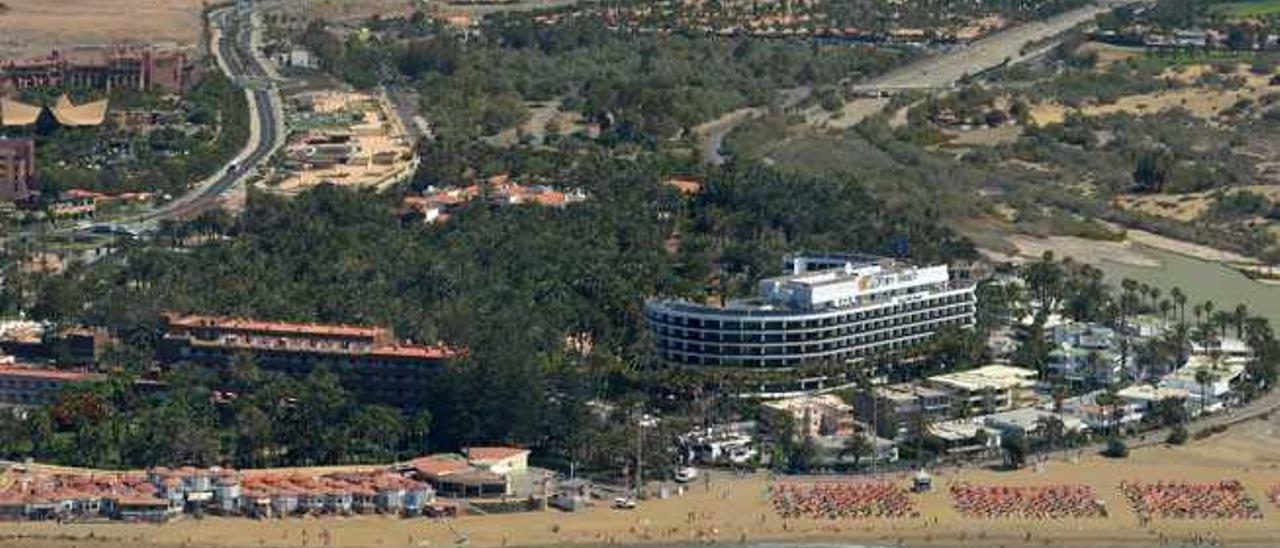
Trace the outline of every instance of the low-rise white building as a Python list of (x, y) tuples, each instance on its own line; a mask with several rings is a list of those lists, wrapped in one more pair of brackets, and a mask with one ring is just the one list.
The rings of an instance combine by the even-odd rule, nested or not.
[(998, 450), (1001, 444), (999, 431), (985, 426), (983, 418), (972, 418), (970, 419), (957, 419), (935, 423), (929, 426), (929, 435), (943, 443), (950, 454), (988, 452)]
[(468, 461), (474, 467), (496, 474), (505, 476), (514, 472), (525, 472), (528, 468), (528, 458), (530, 454), (529, 450), (511, 447), (472, 447), (464, 450)]
[(927, 379), (926, 384), (951, 391), (955, 400), (961, 402), (971, 415), (987, 414), (1032, 405), (1038, 401), (1034, 393), (1036, 372), (1032, 370), (1000, 364), (993, 364), (971, 370), (934, 376)]
[[(1159, 386), (1187, 391), (1189, 399), (1195, 402), (1193, 411), (1215, 412), (1222, 409), (1233, 396), (1233, 383), (1242, 376), (1246, 368), (1242, 363), (1217, 361), (1205, 355), (1192, 355), (1188, 360), (1186, 365), (1161, 379)], [(1202, 370), (1208, 375), (1207, 381), (1202, 384), (1198, 378)]]
[(989, 415), (982, 417), (984, 425), (1004, 433), (1016, 433), (1031, 437), (1042, 435), (1041, 428), (1046, 420), (1061, 420), (1064, 433), (1083, 433), (1089, 429), (1083, 420), (1067, 414), (1058, 414), (1035, 408), (1023, 408)]
[(778, 416), (786, 416), (795, 421), (798, 436), (802, 437), (850, 434), (854, 429), (853, 407), (834, 394), (823, 394), (821, 395), (809, 395), (765, 402), (764, 408)]

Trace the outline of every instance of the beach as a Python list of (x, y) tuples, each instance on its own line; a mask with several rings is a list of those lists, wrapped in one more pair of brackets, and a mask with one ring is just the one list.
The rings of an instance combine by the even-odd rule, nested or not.
[[(910, 496), (920, 512), (916, 518), (783, 519), (773, 512), (766, 495), (773, 479), (766, 473), (749, 475), (715, 474), (709, 483), (694, 482), (683, 495), (673, 493), (670, 499), (643, 501), (635, 510), (613, 510), (606, 501), (579, 513), (543, 512), (465, 517), (444, 521), (383, 516), (291, 518), (261, 521), (239, 518), (188, 518), (166, 525), (107, 523), (84, 524), (10, 523), (0, 526), (0, 546), (49, 547), (92, 547), (154, 546), (158, 547), (447, 546), (465, 542), (471, 546), (634, 545), (642, 544), (699, 545), (708, 543), (794, 546), (818, 543), (849, 545), (961, 546), (979, 543), (989, 546), (1138, 546), (1203, 542), (1270, 547), (1280, 535), (1280, 510), (1266, 496), (1280, 481), (1280, 420), (1267, 419), (1238, 424), (1226, 432), (1179, 447), (1159, 446), (1135, 449), (1127, 460), (1057, 452), (1048, 463), (1016, 471), (948, 467), (934, 470), (934, 490)], [(1107, 510), (1107, 517), (1067, 519), (979, 519), (962, 515), (953, 507), (948, 487), (955, 483), (1007, 486), (1069, 484), (1092, 487)], [(1119, 487), (1121, 481), (1163, 481), (1218, 482), (1237, 479), (1262, 509), (1261, 519), (1141, 519), (1130, 507)], [(852, 480), (844, 477), (786, 478), (789, 482)], [(911, 474), (900, 473), (880, 477), (907, 486)]]

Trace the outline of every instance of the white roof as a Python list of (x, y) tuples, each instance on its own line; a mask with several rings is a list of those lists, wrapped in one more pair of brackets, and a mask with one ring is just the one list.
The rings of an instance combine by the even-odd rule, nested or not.
[(983, 426), (983, 422), (981, 418), (974, 418), (972, 419), (957, 419), (946, 421), (937, 422), (929, 426), (929, 432), (934, 436), (947, 441), (961, 441), (975, 437), (979, 431), (989, 430)]
[(1212, 360), (1204, 356), (1191, 356), (1185, 366), (1169, 374), (1166, 378), (1174, 379), (1186, 382), (1195, 382), (1195, 375), (1200, 370), (1208, 370), (1213, 376), (1215, 382), (1228, 382), (1242, 375), (1246, 368), (1243, 364), (1227, 362), (1220, 364), (1214, 364)]
[(1066, 431), (1079, 431), (1086, 427), (1085, 423), (1078, 418), (1066, 415), (1062, 415), (1034, 408), (1022, 408), (984, 416), (984, 421), (991, 426), (1010, 426), (1029, 432), (1037, 429), (1042, 418), (1053, 417), (1061, 420)]
[(823, 394), (821, 395), (809, 395), (764, 402), (764, 406), (780, 411), (795, 412), (804, 410), (813, 407), (830, 407), (839, 410), (852, 410), (852, 407), (846, 403), (839, 397), (833, 394)]
[(1204, 345), (1194, 342), (1192, 344), (1192, 352), (1194, 355), (1207, 354), (1214, 350), (1217, 350), (1224, 354), (1246, 355), (1250, 353), (1251, 349), (1247, 343), (1239, 338), (1231, 337), (1224, 337), (1215, 344)]
[(1175, 388), (1160, 386), (1156, 386), (1145, 384), (1140, 384), (1127, 387), (1117, 392), (1118, 396), (1127, 400), (1149, 402), (1156, 402), (1168, 399), (1184, 399), (1189, 398), (1191, 394), (1186, 390)]
[(972, 370), (929, 377), (929, 381), (938, 384), (970, 391), (982, 390), (987, 388), (1002, 390), (1017, 387), (1029, 387), (1034, 386), (1037, 373), (1033, 370), (1000, 364), (992, 364)]

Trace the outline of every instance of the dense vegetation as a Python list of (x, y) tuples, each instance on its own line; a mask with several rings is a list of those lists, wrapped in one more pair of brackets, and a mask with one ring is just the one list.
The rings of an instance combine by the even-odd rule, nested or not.
[(643, 142), (680, 136), (688, 129), (737, 107), (770, 103), (778, 90), (799, 86), (829, 84), (844, 78), (880, 72), (898, 63), (909, 54), (893, 49), (786, 41), (726, 39), (698, 34), (630, 34), (610, 31), (599, 16), (574, 17), (552, 26), (542, 26), (523, 14), (487, 19), (481, 36), (464, 40), (444, 32), (427, 37), (384, 41), (352, 34), (344, 43), (318, 23), (309, 28), (301, 40), (319, 53), (327, 69), (360, 87), (374, 84), (379, 63), (413, 85), (422, 96), (422, 107), (441, 138), (466, 139), (492, 134), (526, 120), (526, 101), (563, 100), (565, 110), (580, 113), (617, 139)]
[[(108, 96), (112, 109), (154, 111), (165, 121), (165, 126), (146, 131), (113, 127), (110, 122), (100, 127), (70, 128), (60, 126), (47, 115), (33, 128), (11, 133), (36, 137), (40, 159), (38, 176), (46, 197), (55, 198), (58, 191), (77, 188), (107, 193), (144, 192), (178, 195), (185, 191), (190, 183), (212, 175), (242, 148), (248, 137), (249, 116), (243, 91), (216, 71), (207, 71), (201, 81), (179, 99), (164, 98), (158, 94), (118, 90)], [(23, 98), (36, 104), (50, 104), (62, 90), (37, 89), (27, 91)], [(95, 96), (86, 90), (77, 90), (75, 100), (83, 101)]]
[[(155, 244), (128, 244), (115, 258), (56, 277), (35, 277), (3, 286), (7, 311), (22, 305), (39, 318), (112, 326), (125, 343), (102, 367), (131, 374), (151, 374), (150, 357), (162, 311), (177, 310), (309, 321), (384, 324), (417, 341), (444, 341), (473, 350), (420, 397), (419, 408), (431, 416), (430, 447), (448, 449), (479, 441), (531, 444), (554, 456), (594, 460), (598, 466), (612, 466), (613, 453), (588, 454), (581, 443), (564, 441), (566, 436), (615, 435), (591, 421), (583, 402), (597, 397), (617, 398), (658, 389), (641, 312), (646, 296), (675, 295), (700, 298), (716, 292), (744, 292), (759, 275), (778, 273), (782, 254), (802, 249), (844, 249), (911, 256), (931, 260), (971, 256), (969, 245), (920, 215), (884, 207), (848, 180), (786, 176), (759, 166), (712, 174), (702, 195), (684, 199), (653, 176), (665, 169), (650, 159), (616, 159), (579, 150), (575, 161), (540, 165), (545, 151), (522, 159), (528, 170), (579, 184), (591, 198), (566, 209), (470, 206), (439, 227), (397, 215), (395, 197), (322, 186), (290, 201), (251, 193), (248, 209), (238, 218), (214, 215), (166, 228)], [(137, 466), (186, 459), (194, 462), (309, 463), (381, 458), (423, 450), (395, 432), (421, 432), (411, 418), (335, 395), (330, 377), (257, 383), (233, 404), (209, 404), (211, 391), (244, 389), (232, 372), (202, 373), (195, 366), (180, 366), (157, 377), (171, 387), (140, 396), (123, 387), (94, 397), (94, 406), (110, 406), (109, 423), (52, 421), (53, 441), (11, 440), (10, 456), (39, 445), (41, 458), (90, 464)], [(342, 438), (371, 412), (397, 425), (382, 443), (321, 450), (289, 434), (297, 427), (328, 440)], [(325, 393), (324, 420), (277, 407), (281, 394), (296, 398)], [(158, 435), (144, 424), (170, 413), (186, 417), (183, 435)], [(119, 432), (101, 443), (102, 449), (76, 458), (56, 449), (90, 443), (75, 437)], [(169, 248), (199, 234), (223, 236), (193, 247)], [(569, 336), (592, 343), (586, 355), (565, 346)], [(246, 434), (266, 415), (273, 434)], [(514, 153), (491, 149), (484, 166)], [(130, 441), (133, 429), (146, 433), (146, 441)], [(185, 447), (195, 438), (208, 445)], [(692, 405), (685, 399), (663, 405)]]

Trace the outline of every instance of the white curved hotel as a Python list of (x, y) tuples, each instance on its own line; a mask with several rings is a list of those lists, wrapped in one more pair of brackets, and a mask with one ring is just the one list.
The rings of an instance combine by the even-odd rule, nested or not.
[(906, 349), (927, 339), (945, 326), (972, 327), (975, 315), (975, 285), (970, 281), (952, 280), (947, 265), (917, 267), (889, 259), (858, 255), (798, 255), (787, 259), (788, 275), (761, 280), (756, 298), (733, 301), (722, 308), (670, 300), (654, 300), (646, 304), (646, 314), (660, 359), (672, 364), (750, 368), (788, 368), (814, 363), (856, 360), (883, 352)]

